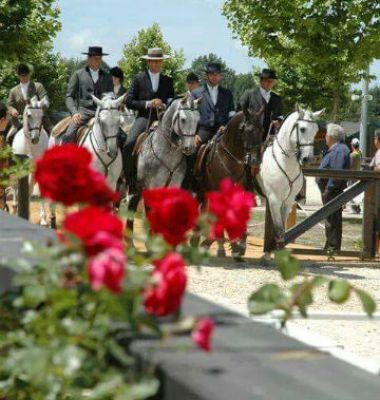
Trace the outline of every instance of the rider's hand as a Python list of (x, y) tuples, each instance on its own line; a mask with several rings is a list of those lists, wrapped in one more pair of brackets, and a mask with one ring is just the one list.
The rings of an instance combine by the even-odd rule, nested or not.
[(199, 135), (196, 135), (195, 138), (195, 142), (197, 146), (200, 146), (202, 144), (202, 140)]
[(156, 108), (163, 108), (163, 104), (162, 100), (157, 98), (158, 99), (154, 99), (152, 102), (152, 106)]
[(73, 115), (72, 118), (72, 119), (75, 124), (79, 124), (81, 121), (81, 114), (79, 113), (77, 113)]
[(12, 117), (18, 118), (17, 117), (19, 116), (19, 112), (15, 109), (13, 109), (10, 113)]

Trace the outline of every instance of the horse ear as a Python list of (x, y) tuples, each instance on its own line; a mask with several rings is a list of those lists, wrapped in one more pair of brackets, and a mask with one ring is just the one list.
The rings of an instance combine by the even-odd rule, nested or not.
[(95, 104), (99, 107), (102, 105), (102, 101), (95, 96), (93, 95), (91, 95), (92, 98)]
[(189, 97), (187, 93), (181, 98), (180, 103), (181, 101), (181, 105), (186, 105), (187, 102)]
[(39, 103), (39, 107), (44, 108), (48, 108), (49, 106), (49, 100), (47, 96), (44, 96), (42, 100)]
[(313, 117), (316, 119), (318, 119), (325, 113), (326, 109), (327, 108), (325, 108), (321, 110), (313, 113)]
[(125, 94), (121, 96), (117, 99), (114, 102), (114, 107), (118, 108), (119, 107), (123, 104), (127, 95), (127, 93), (125, 93)]
[(199, 104), (200, 103), (201, 103), (203, 97), (202, 96), (196, 99), (194, 99), (194, 103), (197, 107)]

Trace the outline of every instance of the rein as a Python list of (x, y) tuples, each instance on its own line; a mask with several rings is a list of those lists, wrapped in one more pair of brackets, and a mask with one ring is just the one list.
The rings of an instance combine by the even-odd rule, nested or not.
[(294, 183), (297, 181), (302, 174), (301, 166), (299, 161), (300, 149), (304, 147), (314, 146), (314, 142), (304, 143), (300, 143), (300, 138), (299, 127), (298, 122), (302, 121), (305, 122), (313, 123), (317, 124), (317, 122), (312, 120), (308, 120), (300, 118), (294, 123), (289, 136), (291, 136), (296, 128), (297, 136), (297, 142), (296, 144), (297, 150), (293, 153), (297, 155), (297, 159), (299, 168), (299, 172), (297, 176), (293, 179), (291, 179), (285, 170), (280, 164), (275, 154), (274, 149), (275, 142), (279, 147), (284, 156), (291, 159), (291, 154), (284, 150), (280, 143), (278, 139), (278, 135), (275, 135), (274, 141), (272, 147), (272, 156), (281, 172), (284, 174), (289, 184), (289, 192), (285, 200), (286, 201), (289, 197), (292, 192)]

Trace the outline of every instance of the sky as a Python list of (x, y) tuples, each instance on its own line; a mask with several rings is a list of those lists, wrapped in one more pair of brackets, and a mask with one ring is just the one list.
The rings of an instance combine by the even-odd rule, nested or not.
[(176, 50), (183, 49), (187, 61), (185, 66), (189, 66), (194, 58), (212, 52), (223, 58), (228, 66), (240, 73), (251, 72), (253, 64), (263, 68), (264, 63), (260, 60), (249, 57), (247, 49), (242, 47), (239, 40), (233, 38), (231, 32), (228, 28), (226, 19), (221, 12), (222, 0), (57, 0), (61, 13), (62, 30), (58, 34), (54, 44), (55, 48), (63, 57), (82, 57), (80, 53), (87, 50), (89, 45), (101, 45), (104, 51), (111, 54), (104, 60), (111, 65), (115, 65), (121, 57), (123, 45), (129, 42), (140, 29), (147, 28), (156, 22), (160, 24), (166, 41)]
[[(58, 34), (54, 42), (55, 50), (59, 51), (63, 57), (82, 57), (81, 52), (86, 51), (89, 45), (101, 45), (105, 52), (111, 54), (104, 60), (111, 66), (116, 65), (122, 55), (123, 46), (133, 38), (139, 30), (149, 27), (156, 22), (160, 24), (166, 41), (176, 50), (183, 49), (186, 59), (186, 67), (190, 66), (192, 60), (198, 56), (208, 54), (212, 52), (223, 58), (229, 66), (239, 73), (251, 72), (253, 65), (261, 68), (265, 66), (264, 62), (258, 59), (249, 57), (247, 49), (243, 47), (238, 39), (234, 39), (232, 34), (227, 25), (227, 21), (221, 12), (222, 0), (57, 0), (61, 13), (62, 30)], [(373, 81), (371, 85), (379, 84), (380, 68), (380, 60), (372, 64), (370, 73), (377, 76), (377, 81)]]

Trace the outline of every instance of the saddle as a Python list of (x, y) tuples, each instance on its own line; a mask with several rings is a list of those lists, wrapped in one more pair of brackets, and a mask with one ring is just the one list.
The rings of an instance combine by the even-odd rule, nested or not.
[(142, 147), (145, 141), (150, 135), (158, 126), (159, 122), (158, 121), (154, 121), (151, 125), (149, 129), (138, 136), (136, 143), (133, 149), (132, 155), (134, 156), (139, 154), (142, 150)]
[[(51, 133), (53, 137), (58, 138), (62, 136), (67, 130), (71, 122), (71, 116), (68, 116), (62, 120), (53, 128), (52, 133)], [(94, 124), (95, 118), (92, 118), (87, 124), (77, 130), (75, 142), (78, 143), (93, 126)]]

